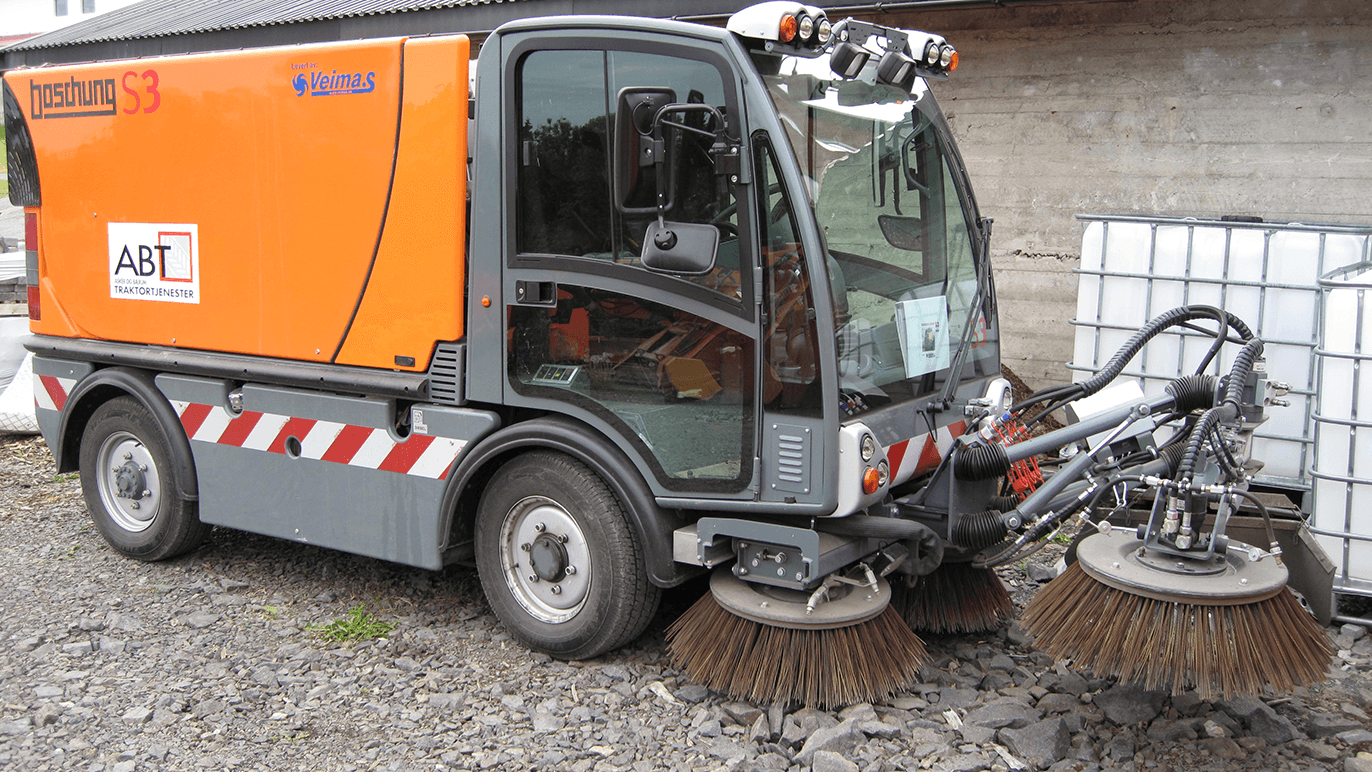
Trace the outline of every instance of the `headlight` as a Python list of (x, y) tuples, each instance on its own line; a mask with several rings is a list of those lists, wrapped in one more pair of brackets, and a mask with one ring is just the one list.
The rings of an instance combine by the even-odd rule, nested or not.
[(828, 19), (822, 19), (818, 26), (818, 42), (826, 44), (831, 36), (832, 26)]
[(876, 444), (872, 435), (868, 434), (863, 436), (861, 443), (861, 457), (863, 462), (869, 462), (874, 455), (876, 450)]
[(885, 486), (889, 479), (889, 466), (887, 461), (883, 460), (877, 465), (878, 481), (878, 486)]
[(924, 59), (927, 65), (932, 66), (939, 62), (940, 58), (940, 52), (938, 44), (931, 40), (927, 45), (924, 54)]
[(810, 16), (806, 15), (801, 17), (799, 23), (799, 37), (802, 42), (808, 41), (811, 37), (814, 31), (814, 21)]

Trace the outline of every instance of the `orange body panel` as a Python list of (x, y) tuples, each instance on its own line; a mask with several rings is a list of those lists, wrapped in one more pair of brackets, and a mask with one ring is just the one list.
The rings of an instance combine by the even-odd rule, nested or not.
[[(394, 177), (386, 221), (376, 261), (354, 321), (336, 361), (341, 364), (424, 370), (435, 342), (462, 338), (465, 267), (466, 148), (469, 45), (466, 37), (456, 40), (440, 38), (408, 41), (405, 46), (403, 103)], [(412, 357), (415, 364), (407, 367), (396, 362), (396, 357)]]
[[(25, 111), (36, 154), (42, 197), (39, 226), (42, 320), (31, 323), (33, 332), (328, 362), (343, 348), (350, 363), (393, 368), (396, 354), (415, 357), (414, 370), (426, 365), (434, 341), (460, 337), (468, 40), (457, 36), (410, 42), (394, 39), (292, 47), (12, 71), (4, 76)], [(428, 156), (427, 175), (419, 176), (413, 156)], [(422, 204), (421, 215), (400, 210)], [(402, 62), (407, 82), (402, 106)], [(414, 151), (397, 154), (397, 142)]]

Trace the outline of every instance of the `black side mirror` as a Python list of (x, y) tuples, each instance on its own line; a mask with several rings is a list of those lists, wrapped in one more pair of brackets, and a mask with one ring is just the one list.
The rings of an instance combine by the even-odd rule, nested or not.
[[(671, 199), (675, 186), (676, 171), (674, 154), (669, 152), (670, 138), (659, 142), (654, 137), (658, 114), (662, 107), (675, 103), (677, 94), (670, 88), (630, 87), (620, 91), (618, 95), (613, 139), (614, 177), (614, 198), (619, 211), (628, 214), (646, 214), (658, 212), (658, 192), (666, 192), (665, 208), (670, 210), (674, 203)], [(660, 174), (668, 179), (659, 179)]]
[[(721, 179), (726, 173), (723, 160), (737, 158), (737, 147), (727, 137), (725, 116), (715, 107), (696, 102), (676, 103), (674, 92), (669, 88), (625, 88), (618, 94), (614, 141), (614, 202), (619, 211), (625, 214), (657, 214), (657, 220), (647, 226), (641, 258), (643, 266), (651, 270), (679, 274), (698, 275), (713, 271), (720, 237), (718, 228), (708, 223), (668, 222), (665, 218), (675, 205), (677, 154), (674, 149), (677, 132), (694, 133), (714, 140), (709, 151)], [(708, 113), (707, 128), (683, 122), (682, 116), (692, 113)]]
[(718, 228), (708, 223), (679, 223), (659, 219), (649, 224), (646, 230), (641, 260), (644, 267), (654, 271), (691, 275), (700, 275), (708, 273), (714, 268), (720, 237)]

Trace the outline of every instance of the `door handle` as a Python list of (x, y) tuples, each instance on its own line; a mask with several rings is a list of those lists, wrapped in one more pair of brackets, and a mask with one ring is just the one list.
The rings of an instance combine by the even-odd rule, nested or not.
[(551, 281), (537, 281), (517, 280), (516, 285), (516, 304), (521, 305), (555, 306), (557, 301), (557, 292), (556, 283)]

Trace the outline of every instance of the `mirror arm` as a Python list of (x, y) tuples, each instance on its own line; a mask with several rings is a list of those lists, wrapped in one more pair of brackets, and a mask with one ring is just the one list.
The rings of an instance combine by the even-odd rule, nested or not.
[[(658, 109), (653, 119), (653, 129), (654, 137), (660, 139), (662, 126), (668, 125), (709, 136), (717, 137), (724, 134), (726, 122), (724, 116), (716, 107), (702, 103), (677, 103), (665, 105)], [(714, 132), (709, 132), (666, 119), (670, 113), (707, 112), (715, 118), (716, 124), (719, 128)]]
[[(664, 233), (671, 237), (671, 244), (658, 244), (662, 249), (670, 249), (675, 243), (675, 237), (666, 227), (665, 222), (666, 200), (665, 179), (667, 151), (662, 127), (667, 126), (714, 138), (716, 145), (727, 144), (726, 123), (725, 118), (718, 108), (704, 103), (677, 103), (661, 106), (654, 115), (652, 123), (653, 129), (652, 138), (656, 167), (658, 223), (660, 233)], [(668, 116), (674, 113), (687, 113), (690, 112), (703, 112), (711, 115), (717, 128), (712, 132), (687, 125), (679, 121), (671, 120)]]
[(717, 132), (713, 132), (690, 126), (681, 122), (663, 118), (662, 125), (676, 128), (703, 136), (714, 137), (718, 136)]

